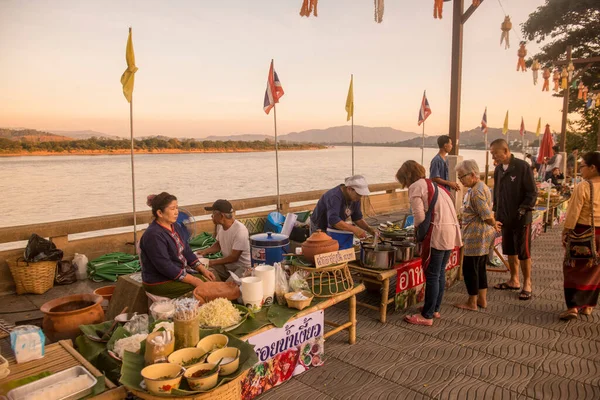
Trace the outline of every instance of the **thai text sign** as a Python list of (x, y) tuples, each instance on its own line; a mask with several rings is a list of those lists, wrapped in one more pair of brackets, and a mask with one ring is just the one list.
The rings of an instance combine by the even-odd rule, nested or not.
[(353, 248), (348, 249), (315, 255), (315, 267), (318, 268), (324, 267), (329, 265), (336, 264), (353, 261), (356, 259), (355, 252)]
[[(420, 258), (403, 263), (396, 266), (397, 276), (396, 293), (398, 293), (413, 288), (422, 284), (425, 282), (424, 270)], [(452, 252), (445, 268), (447, 271), (457, 267), (460, 263), (460, 248), (456, 247)]]

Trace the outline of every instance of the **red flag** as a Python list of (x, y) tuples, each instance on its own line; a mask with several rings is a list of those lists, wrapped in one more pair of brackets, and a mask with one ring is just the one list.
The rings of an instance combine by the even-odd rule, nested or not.
[(284, 95), (284, 91), (280, 82), (277, 74), (274, 69), (273, 60), (272, 60), (270, 65), (269, 74), (267, 82), (267, 86), (264, 99), (264, 111), (268, 114), (273, 107), (275, 103), (278, 103), (280, 98)]
[(421, 105), (419, 112), (418, 125), (421, 125), (428, 117), (432, 112), (428, 101), (426, 97), (426, 95), (425, 90), (424, 92)]
[(523, 117), (522, 118), (520, 128), (520, 135), (523, 136), (524, 136), (525, 133), (525, 129)]

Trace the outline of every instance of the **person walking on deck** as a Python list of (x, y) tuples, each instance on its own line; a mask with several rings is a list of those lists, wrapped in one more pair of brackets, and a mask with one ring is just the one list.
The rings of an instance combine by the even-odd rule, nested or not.
[(496, 222), (493, 215), (492, 206), (492, 195), (490, 189), (481, 180), (478, 166), (476, 160), (465, 160), (457, 165), (456, 170), (459, 180), (468, 189), (463, 205), (461, 223), (462, 221), (463, 258), (462, 269), (465, 283), (469, 297), (467, 301), (455, 305), (459, 308), (476, 311), (478, 307), (487, 308), (487, 275), (486, 266), (489, 255), (488, 251), (496, 236)]
[[(425, 236), (422, 241), (421, 259), (426, 281), (424, 306), (422, 307), (421, 314), (407, 315), (404, 319), (410, 324), (431, 326), (434, 318), (440, 318), (440, 309), (445, 287), (445, 269), (452, 251), (456, 247), (462, 246), (460, 228), (457, 218), (452, 198), (446, 189), (425, 178), (425, 168), (415, 161), (410, 160), (405, 162), (397, 172), (396, 179), (403, 188), (408, 188), (409, 199), (414, 218), (414, 226), (418, 231), (421, 224), (428, 223)], [(429, 222), (424, 222), (429, 218)]]
[(532, 296), (531, 265), (530, 245), (531, 235), (532, 211), (537, 199), (537, 190), (530, 166), (524, 161), (516, 158), (511, 154), (507, 142), (503, 139), (497, 139), (492, 142), (490, 146), (491, 155), (498, 164), (494, 172), (493, 205), (497, 227), (502, 230), (502, 245), (503, 253), (508, 256), (511, 276), (509, 280), (494, 286), (495, 289), (504, 290), (520, 290), (519, 266), (522, 270), (524, 280), (522, 289), (519, 295), (519, 300), (530, 300)]
[[(578, 312), (585, 315), (591, 315), (593, 308), (597, 305), (600, 292), (600, 259), (597, 252), (600, 247), (600, 152), (589, 152), (584, 155), (581, 164), (581, 173), (585, 181), (577, 184), (569, 201), (563, 232), (563, 244), (566, 248), (563, 266), (564, 280), (564, 292), (567, 310), (560, 314), (560, 318), (564, 320), (574, 319), (578, 317)], [(573, 233), (581, 238), (586, 232), (591, 234), (589, 238), (589, 245), (594, 241), (595, 246), (587, 246), (584, 240), (577, 243), (569, 237), (574, 237)], [(587, 258), (585, 253), (586, 247), (589, 251)], [(592, 254), (595, 249), (596, 254)], [(593, 230), (589, 229), (593, 226)]]
[(460, 185), (456, 182), (449, 181), (449, 169), (447, 159), (446, 157), (453, 148), (452, 140), (448, 135), (443, 135), (437, 138), (437, 142), (439, 149), (438, 154), (431, 160), (430, 167), (430, 179), (435, 183), (444, 187), (448, 190), (452, 189), (456, 191), (460, 190)]

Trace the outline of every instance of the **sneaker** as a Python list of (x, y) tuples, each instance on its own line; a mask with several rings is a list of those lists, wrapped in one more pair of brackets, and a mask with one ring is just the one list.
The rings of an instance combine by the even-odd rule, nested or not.
[(419, 314), (416, 314), (412, 315), (408, 315), (404, 317), (405, 321), (411, 324), (417, 325), (432, 326), (433, 322), (433, 319), (427, 319), (423, 317)]

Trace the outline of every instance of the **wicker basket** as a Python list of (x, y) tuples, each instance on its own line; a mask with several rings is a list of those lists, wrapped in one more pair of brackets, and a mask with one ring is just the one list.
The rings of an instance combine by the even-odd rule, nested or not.
[(38, 294), (43, 294), (53, 287), (56, 270), (57, 261), (44, 261), (29, 263), (20, 258), (15, 260), (6, 260), (8, 264), (16, 286), (16, 291), (18, 295), (27, 293)]
[(311, 266), (291, 265), (289, 270), (293, 273), (299, 270), (308, 272), (307, 281), (314, 296), (319, 297), (332, 297), (336, 295), (353, 289), (354, 285), (353, 279), (349, 270), (347, 263), (340, 263), (317, 269)]
[[(178, 400), (238, 400), (242, 398), (242, 391), (241, 384), (248, 373), (248, 371), (244, 371), (240, 376), (233, 380), (220, 386), (212, 391), (196, 395), (179, 397), (171, 396), (170, 398)], [(168, 397), (154, 395), (134, 389), (128, 387), (127, 389), (136, 396), (142, 399), (149, 400), (164, 400)]]
[(301, 300), (295, 300), (290, 297), (295, 294), (292, 292), (286, 293), (285, 296), (286, 301), (289, 308), (296, 308), (294, 309), (302, 310), (310, 305), (314, 297), (312, 293), (307, 291), (303, 291), (301, 292), (306, 298), (307, 296), (307, 299)]

